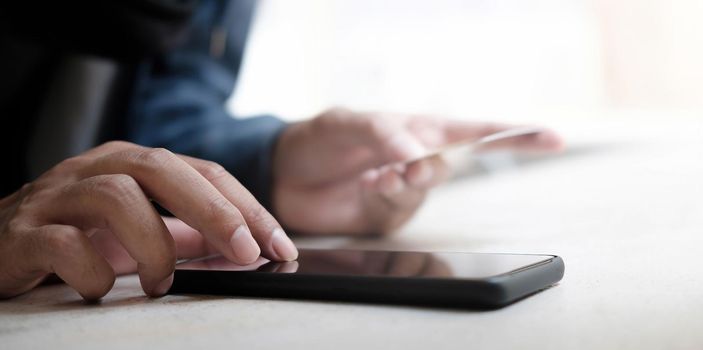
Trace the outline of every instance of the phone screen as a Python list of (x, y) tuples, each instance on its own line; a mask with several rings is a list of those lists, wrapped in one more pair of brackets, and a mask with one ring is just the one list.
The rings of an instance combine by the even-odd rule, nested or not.
[(406, 252), (388, 251), (324, 250), (300, 249), (299, 257), (296, 261), (277, 263), (261, 258), (251, 265), (242, 266), (233, 263), (220, 256), (186, 261), (177, 265), (177, 269), (186, 270), (254, 271), (319, 275), (377, 276), (477, 279), (509, 273), (527, 267), (547, 262), (555, 257), (547, 255), (507, 254)]

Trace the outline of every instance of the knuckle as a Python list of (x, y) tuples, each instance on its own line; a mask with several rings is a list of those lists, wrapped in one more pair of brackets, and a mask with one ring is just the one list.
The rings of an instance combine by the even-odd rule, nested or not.
[(149, 148), (144, 150), (140, 151), (136, 157), (138, 162), (145, 165), (150, 166), (160, 167), (164, 166), (173, 161), (176, 157), (173, 153), (168, 150), (164, 148)]
[(370, 134), (378, 137), (381, 139), (392, 136), (391, 135), (392, 128), (389, 122), (386, 118), (366, 118), (365, 122), (367, 127)]
[(334, 106), (327, 109), (323, 112), (323, 116), (338, 116), (336, 117), (342, 116), (346, 116), (352, 113), (351, 110), (345, 107), (341, 106)]
[(26, 183), (20, 188), (19, 193), (22, 197), (26, 196), (33, 192), (34, 189), (36, 185), (34, 183), (30, 182), (28, 183)]
[(327, 112), (325, 112), (312, 120), (311, 125), (313, 129), (320, 130), (324, 130), (330, 126), (333, 122), (333, 120), (337, 118)]
[(335, 125), (342, 121), (352, 117), (353, 112), (352, 114), (351, 110), (341, 107), (334, 107), (327, 109), (318, 115), (312, 122), (313, 127), (324, 129)]
[(70, 227), (63, 227), (65, 228), (57, 229), (53, 228), (48, 231), (46, 235), (44, 235), (44, 243), (54, 252), (60, 255), (67, 256), (72, 256), (84, 249), (84, 237), (82, 232), (76, 228)]
[(103, 148), (112, 149), (120, 149), (130, 147), (134, 147), (135, 145), (129, 142), (116, 140), (112, 140), (114, 141), (109, 141), (99, 146), (99, 147)]
[(85, 165), (87, 163), (91, 161), (87, 156), (80, 155), (68, 158), (58, 164), (66, 168), (73, 169), (78, 168)]
[[(44, 241), (40, 242), (46, 248), (42, 251), (50, 251), (54, 256), (52, 260), (57, 261), (64, 261), (74, 263), (83, 263), (88, 262), (84, 259), (89, 256), (88, 251), (94, 248), (82, 231), (77, 228), (69, 226), (48, 226), (43, 228), (44, 234), (38, 236)], [(81, 268), (83, 274), (89, 281), (77, 290), (85, 300), (95, 300), (107, 294), (114, 284), (115, 279), (115, 275), (113, 270), (98, 263), (86, 265)], [(50, 267), (52, 271), (56, 267)]]
[(198, 168), (202, 176), (211, 182), (220, 178), (225, 177), (231, 175), (223, 166), (218, 163), (210, 161), (206, 161), (205, 163)]
[(54, 191), (49, 189), (38, 189), (26, 194), (27, 195), (22, 196), (12, 214), (11, 223), (27, 223), (37, 221), (41, 215), (42, 209), (47, 204), (51, 205), (51, 200), (54, 194)]
[(20, 202), (15, 211), (13, 220), (10, 222), (17, 221), (23, 221), (23, 219), (31, 217), (36, 210), (36, 204), (39, 202), (36, 200), (37, 194), (35, 193), (23, 197)]
[(273, 220), (273, 216), (261, 205), (257, 205), (247, 211), (247, 219), (248, 223), (255, 226), (260, 225), (266, 224)]
[(135, 179), (128, 175), (124, 174), (115, 174), (113, 175), (107, 175), (99, 176), (94, 179), (94, 189), (104, 194), (109, 198), (113, 198), (120, 203), (128, 201), (131, 201), (137, 197), (142, 193), (140, 188)]
[(23, 215), (16, 213), (15, 216), (10, 219), (7, 223), (3, 231), (3, 236), (13, 237), (28, 228), (28, 224)]
[(210, 200), (207, 206), (206, 214), (204, 219), (208, 222), (223, 222), (223, 219), (230, 217), (235, 217), (240, 215), (236, 207), (224, 197), (219, 196), (211, 200)]
[(20, 191), (21, 196), (25, 197), (27, 196), (31, 196), (37, 193), (41, 192), (57, 187), (57, 182), (51, 179), (45, 177), (41, 177), (36, 180), (30, 184), (26, 184)]
[(50, 177), (54, 175), (63, 175), (67, 173), (73, 172), (86, 166), (91, 160), (87, 156), (81, 155), (71, 157), (64, 160), (57, 164), (44, 174)]

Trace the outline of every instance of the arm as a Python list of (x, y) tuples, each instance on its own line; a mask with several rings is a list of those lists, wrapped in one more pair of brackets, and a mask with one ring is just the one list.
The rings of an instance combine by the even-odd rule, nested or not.
[[(265, 206), (270, 207), (270, 165), (272, 149), (285, 123), (269, 116), (234, 120), (225, 109), (225, 103), (235, 85), (254, 4), (249, 1), (239, 2), (220, 2), (206, 1), (201, 4), (194, 16), (191, 29), (183, 45), (141, 67), (139, 74), (128, 126), (128, 138), (137, 143), (154, 147), (164, 147), (175, 152), (215, 161), (234, 174)], [(218, 39), (222, 39), (225, 44), (221, 45)]]

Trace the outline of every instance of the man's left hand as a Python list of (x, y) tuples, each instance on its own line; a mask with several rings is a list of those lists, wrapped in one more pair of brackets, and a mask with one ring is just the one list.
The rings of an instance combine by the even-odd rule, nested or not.
[[(461, 141), (476, 140), (484, 136), (514, 127), (510, 125), (491, 123), (474, 123), (422, 116), (409, 116), (374, 113), (359, 113), (344, 109), (331, 109), (310, 120), (289, 126), (282, 134), (276, 147), (273, 160), (273, 212), (284, 226), (297, 232), (313, 234), (378, 234), (393, 231), (408, 220), (422, 203), (429, 189), (445, 181), (450, 175), (449, 167), (439, 155), (400, 166), (384, 166), (413, 159), (441, 146)], [(546, 130), (537, 134), (507, 139), (492, 146), (530, 152), (556, 152), (564, 146), (561, 140), (553, 131)]]

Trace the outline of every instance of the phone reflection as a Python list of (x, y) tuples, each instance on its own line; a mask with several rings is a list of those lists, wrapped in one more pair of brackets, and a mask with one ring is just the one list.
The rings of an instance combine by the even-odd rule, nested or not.
[(253, 264), (242, 266), (231, 262), (220, 256), (206, 258), (188, 261), (177, 265), (178, 269), (196, 270), (201, 269), (231, 271), (252, 271), (280, 273), (318, 274), (341, 275), (388, 276), (397, 277), (448, 277), (454, 275), (450, 265), (436, 254), (421, 252), (354, 251), (336, 250), (330, 251), (301, 249), (298, 260), (289, 262), (272, 262), (261, 257)]

